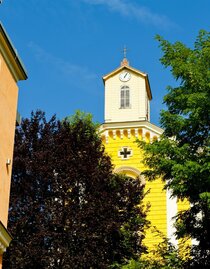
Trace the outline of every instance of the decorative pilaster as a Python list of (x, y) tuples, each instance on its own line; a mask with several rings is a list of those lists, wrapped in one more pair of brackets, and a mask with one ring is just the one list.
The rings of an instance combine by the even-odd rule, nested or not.
[(116, 130), (113, 130), (113, 139), (116, 140)]
[(120, 132), (120, 138), (123, 139), (123, 129), (121, 129)]
[(108, 144), (108, 140), (109, 136), (108, 130), (106, 130), (105, 133), (105, 138), (106, 144)]
[(131, 130), (129, 129), (127, 130), (128, 136), (129, 140), (131, 136)]
[(143, 127), (142, 129), (142, 140), (145, 141), (146, 137), (146, 131)]
[(135, 128), (135, 137), (138, 138), (138, 128)]
[(175, 235), (176, 230), (175, 225), (175, 221), (174, 217), (176, 216), (177, 212), (177, 198), (172, 197), (172, 194), (170, 190), (168, 189), (166, 190), (167, 208), (167, 236), (170, 240), (170, 241), (174, 246), (178, 246), (178, 242)]

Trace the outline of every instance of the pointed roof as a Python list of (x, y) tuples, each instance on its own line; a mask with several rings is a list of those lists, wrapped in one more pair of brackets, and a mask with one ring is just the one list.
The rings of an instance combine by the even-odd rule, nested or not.
[(153, 99), (152, 98), (152, 94), (149, 81), (148, 75), (146, 73), (142, 72), (141, 71), (130, 66), (129, 67), (129, 63), (127, 59), (127, 58), (124, 57), (121, 63), (121, 66), (117, 68), (111, 72), (107, 74), (102, 77), (104, 83), (104, 85), (106, 80), (120, 72), (126, 69), (127, 70), (129, 70), (138, 75), (144, 78), (145, 78), (147, 94), (148, 94), (149, 100)]

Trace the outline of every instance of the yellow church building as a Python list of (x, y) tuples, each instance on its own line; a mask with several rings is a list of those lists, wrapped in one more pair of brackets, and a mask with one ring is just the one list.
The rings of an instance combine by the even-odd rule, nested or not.
[(145, 191), (149, 191), (145, 198), (145, 203), (150, 203), (150, 209), (147, 216), (151, 223), (151, 227), (146, 234), (145, 243), (149, 248), (153, 248), (161, 240), (154, 231), (157, 230), (165, 236), (169, 238), (174, 245), (177, 245), (177, 241), (174, 235), (175, 230), (173, 218), (179, 209), (179, 204), (176, 199), (171, 197), (169, 190), (163, 190), (163, 184), (160, 179), (149, 183), (142, 175), (142, 171), (146, 168), (143, 163), (143, 153), (136, 143), (137, 139), (149, 142), (159, 138), (163, 131), (161, 128), (155, 125), (150, 122), (150, 103), (152, 96), (148, 75), (130, 66), (126, 56), (122, 60), (120, 67), (107, 74), (103, 78), (105, 94), (105, 118), (100, 130), (105, 147), (113, 162), (115, 172), (125, 174), (130, 177), (134, 178), (139, 177), (141, 181), (145, 186)]

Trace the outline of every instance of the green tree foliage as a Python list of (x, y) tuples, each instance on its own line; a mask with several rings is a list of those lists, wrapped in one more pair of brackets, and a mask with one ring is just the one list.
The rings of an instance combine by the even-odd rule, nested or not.
[(124, 269), (185, 269), (185, 261), (180, 257), (179, 253), (176, 248), (167, 241), (168, 242), (162, 242), (153, 253), (154, 255), (158, 255), (158, 259), (154, 258), (154, 256), (144, 257), (137, 260), (132, 259), (128, 264), (121, 267), (119, 268)]
[(178, 87), (168, 87), (168, 92), (164, 98), (167, 109), (161, 112), (161, 125), (164, 131), (160, 141), (156, 141), (151, 144), (139, 143), (145, 149), (145, 162), (149, 168), (145, 173), (151, 181), (161, 175), (165, 183), (165, 187), (172, 190), (173, 195), (181, 199), (187, 198), (191, 205), (189, 210), (180, 213), (177, 217), (177, 233), (178, 237), (188, 236), (197, 240), (197, 245), (192, 248), (192, 258), (190, 262), (190, 268), (210, 268), (210, 151), (210, 141), (209, 137), (210, 127), (210, 33), (205, 31), (200, 31), (192, 50), (180, 42), (172, 44), (157, 35), (157, 39), (163, 52), (161, 60), (162, 64), (166, 67), (170, 67), (171, 73), (178, 83)]
[(14, 158), (11, 191), (11, 199), (9, 217), (9, 229), (14, 238), (4, 257), (4, 269), (37, 269), (56, 268), (66, 269), (107, 268), (114, 263), (122, 264), (131, 258), (135, 258), (146, 250), (141, 242), (144, 237), (145, 215), (141, 201), (143, 197), (143, 189), (138, 180), (130, 179), (123, 176), (113, 174), (112, 164), (109, 157), (105, 154), (103, 145), (97, 131), (97, 127), (89, 115), (79, 113), (61, 122), (54, 117), (47, 121), (43, 112), (39, 111), (31, 114), (31, 119), (24, 119), (21, 125), (16, 130)]
[(179, 247), (179, 249), (172, 244), (169, 239), (164, 236), (161, 232), (157, 231), (156, 232), (156, 236), (159, 235), (159, 236), (162, 240), (161, 242), (153, 246), (153, 249), (146, 255), (144, 255), (140, 257), (136, 260), (132, 259), (125, 265), (119, 267), (119, 268), (124, 269), (185, 269), (186, 261), (184, 258), (186, 257), (179, 254), (183, 254), (183, 251), (188, 251), (186, 246), (186, 242), (180, 242)]

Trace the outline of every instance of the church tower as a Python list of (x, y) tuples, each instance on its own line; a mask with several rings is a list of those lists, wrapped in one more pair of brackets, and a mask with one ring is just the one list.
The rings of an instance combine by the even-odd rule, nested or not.
[(105, 86), (105, 123), (119, 122), (138, 121), (150, 121), (150, 101), (152, 98), (149, 82), (147, 74), (140, 71), (129, 66), (128, 60), (125, 57), (121, 63), (121, 67), (108, 74), (103, 77), (103, 79)]
[(145, 141), (149, 143), (154, 140), (159, 138), (163, 131), (161, 128), (155, 125), (150, 122), (150, 103), (152, 96), (148, 75), (130, 66), (124, 52), (124, 57), (119, 67), (103, 77), (105, 92), (105, 120), (101, 127), (101, 134), (107, 152), (110, 156), (116, 173), (122, 173), (134, 178), (139, 177), (141, 181), (145, 186), (145, 190), (150, 192), (144, 197), (145, 204), (150, 203), (150, 210), (147, 217), (151, 222), (151, 229), (147, 231), (145, 243), (150, 249), (160, 242), (160, 238), (155, 235), (153, 231), (157, 229), (165, 236), (171, 238), (172, 243), (177, 244), (174, 234), (173, 222), (172, 218), (177, 213), (177, 204), (175, 199), (171, 199), (168, 191), (163, 190), (163, 184), (161, 179), (151, 182), (146, 182), (141, 173), (145, 168), (143, 161), (143, 153), (136, 143), (137, 139)]

